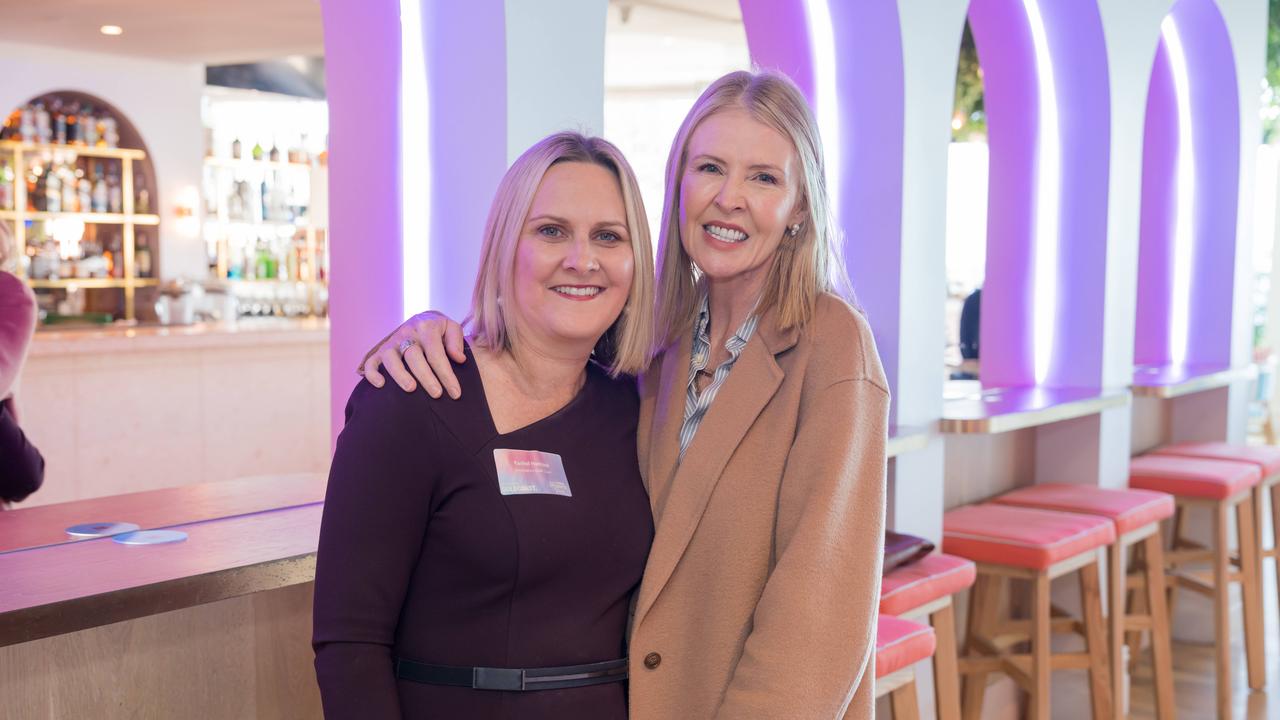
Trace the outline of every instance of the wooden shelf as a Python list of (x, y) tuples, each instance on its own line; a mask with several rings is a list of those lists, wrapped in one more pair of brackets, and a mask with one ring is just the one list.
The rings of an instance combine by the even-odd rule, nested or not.
[(52, 152), (71, 153), (79, 156), (126, 160), (141, 160), (146, 158), (145, 151), (135, 149), (96, 147), (69, 145), (27, 143), (19, 141), (8, 140), (0, 142), (0, 151), (39, 152)]
[(50, 280), (27, 279), (28, 285), (35, 289), (42, 289), (65, 288), (71, 286), (87, 288), (110, 288), (145, 287), (157, 285), (159, 280), (152, 278), (67, 278)]
[(150, 214), (94, 213), (27, 211), (0, 211), (0, 220), (10, 220), (17, 221), (21, 220), (48, 221), (60, 219), (79, 220), (88, 224), (119, 225), (128, 224), (153, 226), (158, 225), (160, 220), (158, 215)]
[(1021, 387), (984, 389), (944, 399), (943, 416), (940, 426), (942, 432), (960, 434), (993, 434), (1049, 424), (1100, 413), (1108, 409), (1128, 405), (1132, 397), (1127, 389), (1101, 389)]
[(1235, 368), (1220, 366), (1191, 365), (1187, 366), (1140, 366), (1134, 369), (1133, 394), (1140, 397), (1167, 399), (1228, 386), (1236, 381), (1251, 380), (1257, 376), (1258, 368), (1253, 364)]
[(315, 167), (310, 163), (301, 163), (285, 161), (255, 160), (248, 158), (235, 159), (228, 158), (205, 157), (204, 166), (234, 169), (288, 169), (309, 170)]
[(926, 447), (932, 434), (929, 429), (923, 427), (891, 426), (889, 429), (886, 450), (888, 458), (893, 458), (906, 453), (922, 449)]

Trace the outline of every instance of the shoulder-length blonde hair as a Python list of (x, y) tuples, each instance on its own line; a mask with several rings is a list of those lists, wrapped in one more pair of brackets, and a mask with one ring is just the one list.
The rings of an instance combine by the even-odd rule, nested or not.
[(639, 188), (633, 170), (619, 149), (602, 138), (585, 136), (575, 132), (558, 132), (543, 139), (524, 152), (505, 173), (496, 192), (485, 227), (481, 258), (473, 293), (471, 311), (464, 323), (472, 329), (474, 342), (486, 348), (508, 350), (518, 339), (518, 329), (512, 322), (501, 298), (513, 298), (514, 268), (517, 245), (539, 184), (551, 166), (565, 162), (581, 162), (599, 165), (609, 170), (618, 180), (621, 189), (634, 264), (633, 276), (628, 299), (619, 317), (598, 341), (593, 357), (614, 376), (639, 373), (646, 369), (651, 356), (653, 329), (654, 275), (650, 234)]
[(826, 186), (823, 153), (816, 119), (799, 88), (787, 77), (774, 71), (736, 71), (714, 81), (696, 101), (682, 123), (673, 142), (666, 168), (665, 198), (660, 235), (655, 339), (658, 344), (654, 352), (675, 343), (691, 329), (698, 299), (697, 270), (682, 244), (679, 203), (690, 138), (698, 126), (713, 114), (731, 108), (743, 108), (756, 120), (777, 130), (790, 140), (799, 160), (801, 182), (799, 202), (805, 213), (800, 234), (782, 239), (765, 283), (758, 306), (761, 311), (776, 307), (781, 328), (803, 326), (813, 317), (819, 294), (832, 291), (853, 302), (852, 290), (846, 274)]

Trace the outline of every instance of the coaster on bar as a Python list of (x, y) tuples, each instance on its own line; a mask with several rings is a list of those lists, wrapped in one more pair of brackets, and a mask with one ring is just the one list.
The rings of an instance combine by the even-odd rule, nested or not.
[(185, 541), (188, 536), (185, 532), (173, 530), (150, 530), (133, 532), (117, 535), (112, 538), (114, 542), (127, 545), (148, 545), (174, 543)]
[(136, 531), (141, 528), (136, 524), (120, 522), (93, 522), (79, 524), (66, 528), (65, 532), (72, 537), (84, 538), (106, 537)]

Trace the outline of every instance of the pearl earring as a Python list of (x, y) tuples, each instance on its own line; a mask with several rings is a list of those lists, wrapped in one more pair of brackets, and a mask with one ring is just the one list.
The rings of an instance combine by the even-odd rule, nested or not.
[(796, 237), (799, 233), (802, 225), (798, 223), (793, 225), (788, 228), (787, 233), (789, 237)]

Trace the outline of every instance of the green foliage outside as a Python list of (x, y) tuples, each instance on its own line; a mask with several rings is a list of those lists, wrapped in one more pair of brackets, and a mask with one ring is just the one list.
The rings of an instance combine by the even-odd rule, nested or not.
[[(984, 105), (983, 84), (983, 75), (970, 26), (966, 20), (962, 37), (957, 73), (954, 110), (952, 122), (952, 142), (986, 141), (987, 125)], [(1280, 0), (1271, 0), (1274, 6)]]
[(1262, 88), (1262, 141), (1269, 144), (1280, 142), (1280, 0), (1269, 0), (1269, 12), (1267, 29), (1266, 72)]

